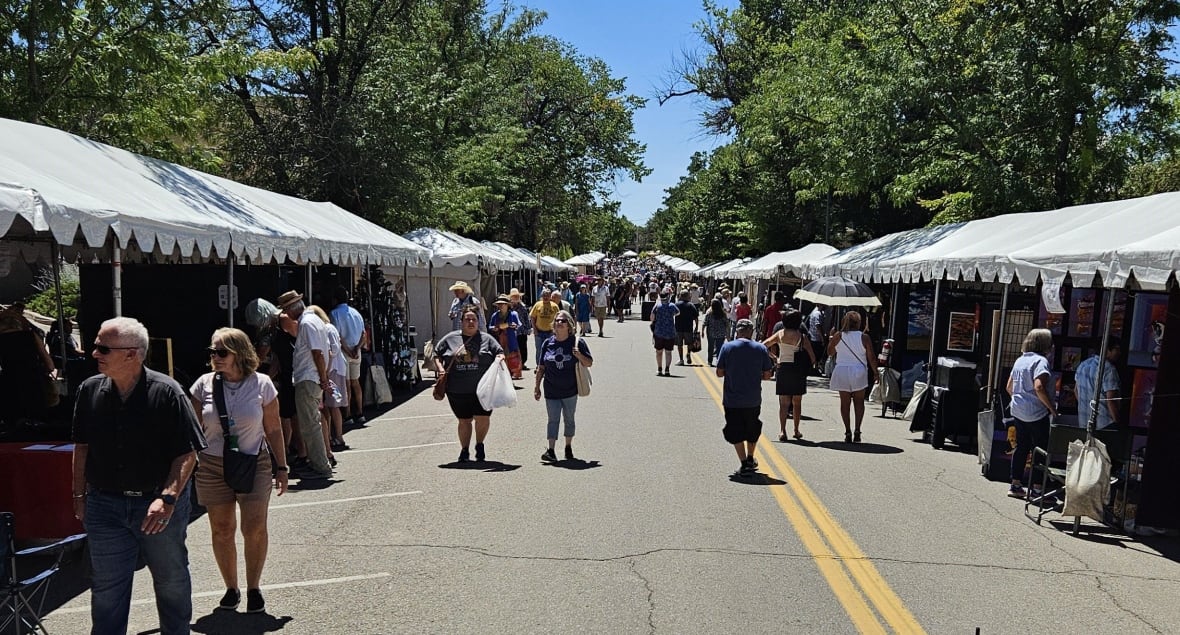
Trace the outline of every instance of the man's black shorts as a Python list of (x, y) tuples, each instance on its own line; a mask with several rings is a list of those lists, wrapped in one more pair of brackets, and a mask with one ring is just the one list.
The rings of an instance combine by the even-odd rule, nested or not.
[(722, 432), (726, 441), (731, 444), (743, 442), (755, 442), (760, 438), (762, 430), (762, 424), (759, 419), (760, 411), (760, 406), (747, 408), (738, 408), (724, 407), (725, 425)]

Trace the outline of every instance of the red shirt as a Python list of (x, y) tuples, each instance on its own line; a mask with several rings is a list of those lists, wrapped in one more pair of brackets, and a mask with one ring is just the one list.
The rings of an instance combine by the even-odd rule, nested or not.
[(748, 319), (752, 312), (752, 307), (747, 303), (739, 303), (735, 309), (735, 314), (738, 319)]

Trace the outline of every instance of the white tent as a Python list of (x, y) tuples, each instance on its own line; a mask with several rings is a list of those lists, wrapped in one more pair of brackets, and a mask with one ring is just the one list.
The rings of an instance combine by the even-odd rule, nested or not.
[(1068, 273), (1076, 286), (1089, 286), (1098, 274), (1107, 286), (1124, 286), (1132, 275), (1143, 289), (1164, 289), (1180, 265), (1180, 193), (1174, 192), (1127, 200), (1083, 205), (1042, 212), (1010, 214), (963, 223), (912, 230), (888, 235), (835, 254), (814, 266), (815, 275), (843, 275), (866, 281), (910, 281), (948, 278), (1008, 282), (1016, 279), (1027, 286), (1035, 283), (1038, 278), (1061, 281)]
[(230, 252), (257, 262), (284, 261), (398, 265), (424, 262), (429, 252), (330, 203), (315, 203), (262, 190), (160, 160), (149, 158), (46, 127), (0, 118), (0, 226), (0, 234), (13, 241), (49, 235), (60, 245), (106, 257), (108, 248), (138, 246), (137, 251), (165, 258), (195, 258), (226, 257)]
[(744, 264), (730, 268), (727, 272), (727, 277), (769, 279), (776, 278), (779, 274), (790, 275), (802, 278), (806, 270), (814, 263), (837, 252), (834, 247), (820, 243), (812, 243), (799, 249), (783, 252), (774, 252)]
[(638, 256), (639, 254), (632, 250), (626, 250), (620, 254), (620, 257), (627, 258), (633, 258)]
[(605, 253), (595, 251), (584, 254), (578, 255), (564, 261), (565, 264), (577, 267), (578, 266), (591, 266), (595, 265), (605, 257)]
[(447, 231), (430, 228), (420, 228), (404, 234), (406, 238), (431, 250), (430, 267), (410, 270), (407, 291), (411, 317), (420, 332), (420, 337), (428, 335), (435, 339), (451, 331), (453, 324), (446, 311), (455, 295), (448, 288), (458, 281), (466, 282), (485, 303), (495, 284), (491, 277), (497, 269), (517, 269), (520, 260), (511, 258), (478, 242)]
[(673, 271), (685, 273), (693, 273), (700, 269), (700, 266), (688, 260), (681, 259), (681, 261), (672, 267)]

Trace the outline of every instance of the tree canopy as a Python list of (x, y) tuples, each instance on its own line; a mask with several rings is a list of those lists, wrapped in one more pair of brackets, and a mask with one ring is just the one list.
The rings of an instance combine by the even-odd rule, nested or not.
[(620, 247), (636, 230), (610, 199), (613, 181), (624, 176), (639, 180), (650, 172), (641, 162), (645, 147), (635, 139), (632, 116), (645, 100), (630, 94), (606, 64), (538, 31), (545, 14), (505, 4), (493, 10), (484, 0), (331, 0), (258, 2), (254, 0), (71, 0), (51, 6), (32, 0), (0, 0), (0, 116), (50, 125), (131, 150), (213, 172), (274, 191), (334, 203), (400, 233), (419, 226), (433, 226), (532, 248), (568, 246), (576, 251)]
[(661, 249), (707, 260), (793, 248), (826, 237), (836, 246), (911, 227), (1122, 198), (1176, 188), (1176, 78), (1165, 55), (1173, 43), (1167, 29), (1180, 15), (1180, 3), (1169, 0), (1042, 1), (1038, 0), (858, 0), (839, 2), (746, 0), (732, 12), (706, 4), (708, 18), (698, 25), (705, 51), (684, 60), (661, 99), (697, 94), (709, 100), (701, 122), (709, 131), (730, 136), (727, 145), (691, 160), (688, 173), (669, 193), (647, 227)]

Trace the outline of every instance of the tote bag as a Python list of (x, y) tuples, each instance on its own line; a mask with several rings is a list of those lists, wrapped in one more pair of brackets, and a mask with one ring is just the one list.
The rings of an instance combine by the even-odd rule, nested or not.
[(575, 371), (577, 383), (578, 397), (584, 397), (589, 395), (591, 390), (592, 380), (590, 370), (579, 362), (575, 362)]

